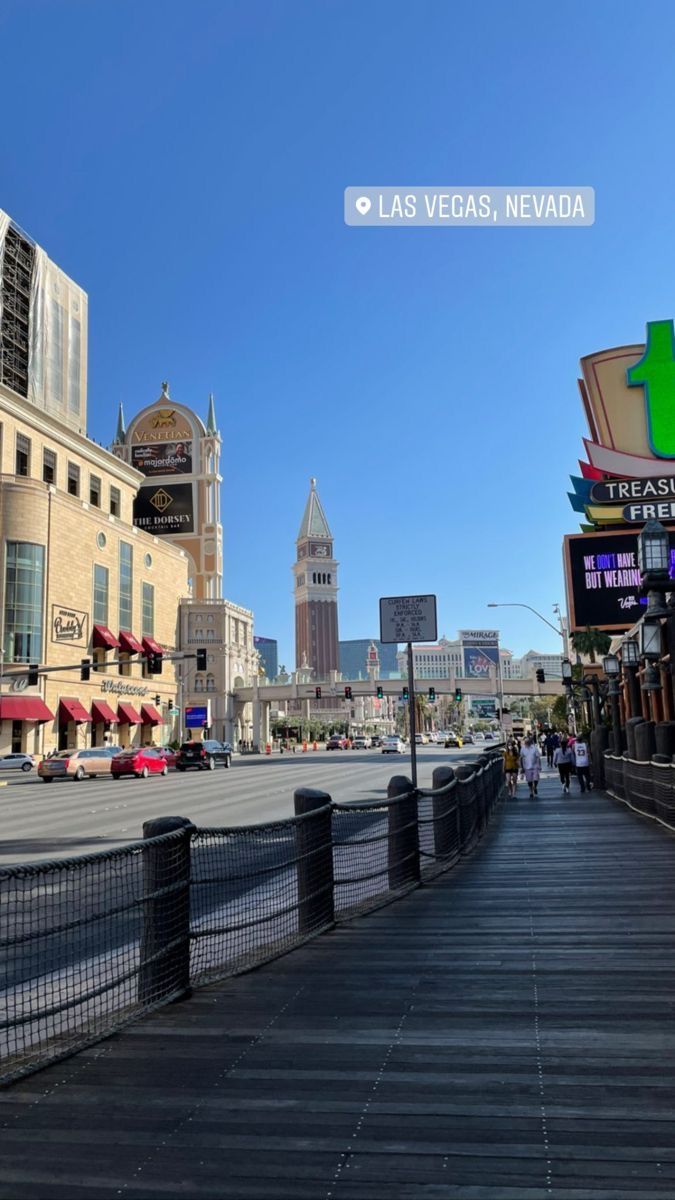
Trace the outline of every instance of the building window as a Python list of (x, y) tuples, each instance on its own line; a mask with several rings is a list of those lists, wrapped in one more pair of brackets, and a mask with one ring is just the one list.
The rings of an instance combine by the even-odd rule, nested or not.
[(125, 630), (131, 630), (132, 622), (133, 559), (133, 547), (128, 543), (120, 542), (119, 553), (119, 628)]
[(48, 302), (49, 336), (47, 340), (47, 387), (51, 404), (58, 408), (62, 408), (64, 400), (63, 388), (64, 344), (64, 329), (66, 314), (63, 308), (53, 296)]
[(152, 562), (153, 562), (151, 554), (146, 553), (144, 557), (144, 564), (147, 569), (150, 569), (152, 566)]
[(57, 459), (55, 454), (52, 450), (45, 448), (43, 451), (43, 481), (48, 484), (55, 484), (56, 478)]
[(90, 475), (89, 490), (89, 501), (92, 506), (99, 507), (101, 506), (101, 482), (100, 478), (94, 475)]
[(215, 678), (212, 674), (208, 674), (206, 678), (206, 691), (215, 691)]
[(5, 618), (4, 651), (6, 662), (40, 663), (42, 659), (43, 629), (44, 546), (20, 542), (7, 542), (5, 582)]
[(68, 402), (69, 412), (77, 414), (80, 410), (80, 384), (81, 362), (81, 322), (70, 314), (68, 334)]
[(130, 653), (125, 651), (120, 651), (118, 655), (118, 661), (119, 665), (118, 667), (120, 675), (127, 677), (131, 675), (131, 669), (132, 661)]
[(121, 513), (121, 494), (119, 489), (111, 486), (110, 491), (110, 514), (116, 517), (120, 517)]
[(94, 564), (93, 573), (93, 624), (108, 626), (109, 593), (109, 569), (99, 564)]
[(0, 356), (0, 370), (2, 381), (9, 387), (24, 397), (28, 396), (28, 366), (30, 335), (30, 300), (34, 266), (35, 248), (10, 225), (6, 232), (2, 262), (2, 294), (3, 298), (0, 329), (2, 352)]
[(141, 631), (142, 637), (154, 637), (154, 585), (144, 582), (142, 586), (142, 627)]
[(200, 692), (204, 690), (204, 681), (202, 676), (197, 675), (195, 678), (195, 686), (194, 688), (195, 692)]
[(93, 670), (97, 672), (105, 672), (106, 668), (106, 651), (104, 647), (95, 647), (92, 652), (93, 658)]
[(80, 467), (69, 461), (67, 473), (67, 492), (72, 496), (79, 497), (80, 493)]
[(16, 441), (16, 455), (15, 472), (17, 476), (28, 477), (30, 470), (30, 462), (31, 444), (30, 439), (21, 434), (17, 434)]

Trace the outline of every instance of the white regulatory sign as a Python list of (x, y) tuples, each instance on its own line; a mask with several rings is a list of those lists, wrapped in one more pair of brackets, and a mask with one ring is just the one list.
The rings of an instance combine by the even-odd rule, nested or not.
[(434, 642), (437, 638), (436, 595), (422, 595), (420, 596), (386, 597), (380, 599), (380, 639), (383, 643), (420, 642)]

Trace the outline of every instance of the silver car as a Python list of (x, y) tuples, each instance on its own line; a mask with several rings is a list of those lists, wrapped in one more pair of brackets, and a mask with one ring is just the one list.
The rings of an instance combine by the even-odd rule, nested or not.
[(34, 765), (32, 755), (20, 752), (3, 755), (0, 758), (0, 770), (21, 770), (26, 773), (32, 770)]

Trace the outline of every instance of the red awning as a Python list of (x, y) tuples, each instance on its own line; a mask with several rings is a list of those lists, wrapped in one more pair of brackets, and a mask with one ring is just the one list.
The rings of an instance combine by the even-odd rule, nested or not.
[(103, 701), (99, 700), (92, 702), (91, 711), (91, 718), (93, 723), (101, 723), (101, 722), (114, 724), (118, 723), (118, 718), (110, 707)]
[(72, 721), (78, 724), (83, 723), (89, 723), (91, 719), (89, 714), (77, 698), (61, 698), (59, 703), (58, 718), (59, 726)]
[(118, 715), (120, 723), (126, 723), (136, 725), (141, 723), (141, 717), (133, 706), (129, 703), (119, 701), (118, 706)]
[(163, 722), (162, 716), (152, 704), (141, 704), (142, 724), (154, 726), (164, 723)]
[(130, 653), (137, 653), (142, 654), (143, 650), (142, 646), (132, 633), (128, 631), (119, 630), (119, 644), (121, 649)]
[(142, 642), (143, 648), (146, 654), (155, 655), (162, 655), (163, 653), (162, 647), (152, 638), (148, 637), (143, 637)]
[(120, 644), (118, 640), (110, 630), (105, 625), (93, 625), (93, 647), (98, 648), (111, 649), (118, 648)]
[(3, 697), (0, 701), (0, 720), (34, 721), (40, 723), (53, 720), (53, 714), (39, 697)]

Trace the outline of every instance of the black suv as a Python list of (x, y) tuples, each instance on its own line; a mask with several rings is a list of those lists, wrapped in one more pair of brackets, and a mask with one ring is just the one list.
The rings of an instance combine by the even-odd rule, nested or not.
[(192, 741), (181, 744), (176, 761), (176, 770), (183, 771), (190, 767), (209, 770), (215, 769), (217, 763), (222, 763), (225, 768), (229, 768), (231, 764), (232, 749), (229, 743), (210, 740)]

